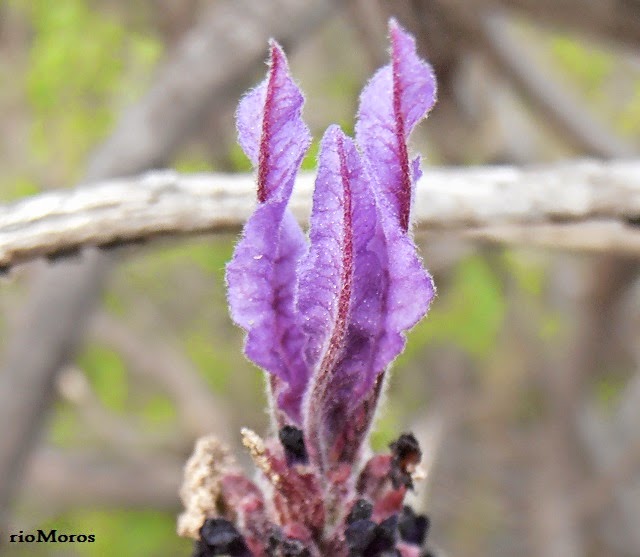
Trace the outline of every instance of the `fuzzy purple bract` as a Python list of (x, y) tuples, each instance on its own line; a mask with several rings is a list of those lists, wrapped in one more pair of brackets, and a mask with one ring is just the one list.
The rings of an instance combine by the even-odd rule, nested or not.
[(415, 185), (420, 174), (418, 157), (410, 159), (407, 144), (409, 134), (435, 103), (436, 85), (431, 67), (417, 56), (414, 38), (391, 19), (389, 26), (392, 61), (375, 74), (361, 94), (354, 141), (337, 126), (329, 127), (321, 141), (308, 239), (287, 207), (301, 162), (310, 144), (310, 133), (301, 116), (303, 97), (289, 74), (286, 57), (278, 44), (271, 42), (270, 66), (266, 80), (243, 97), (237, 111), (238, 141), (256, 169), (258, 206), (246, 224), (227, 269), (228, 301), (233, 320), (247, 332), (245, 355), (268, 374), (276, 436), (246, 441), (261, 472), (255, 482), (233, 472), (222, 477), (218, 506), (202, 527), (196, 555), (294, 556), (420, 556), (428, 522), (403, 504), (405, 492), (412, 487), (412, 472), (421, 454), (413, 435), (403, 433), (387, 454), (367, 456), (367, 440), (388, 367), (404, 348), (405, 334), (426, 314), (435, 292), (431, 277), (424, 268), (410, 234), (410, 215)]

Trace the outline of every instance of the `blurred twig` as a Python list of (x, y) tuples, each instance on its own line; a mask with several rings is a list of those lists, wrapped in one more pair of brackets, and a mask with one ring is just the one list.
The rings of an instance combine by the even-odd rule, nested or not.
[(635, 473), (640, 467), (640, 439), (635, 439), (623, 452), (614, 463), (600, 475), (595, 482), (591, 482), (577, 498), (576, 505), (584, 519), (592, 518), (605, 509), (615, 497), (616, 491), (631, 479), (636, 478)]
[[(637, 527), (637, 518), (640, 514), (640, 476), (637, 472), (640, 468), (640, 442), (638, 438), (637, 426), (640, 421), (640, 372), (636, 371), (625, 387), (612, 419), (607, 420), (594, 405), (585, 405), (579, 410), (578, 431), (586, 452), (592, 460), (600, 478), (585, 494), (582, 510), (587, 513), (600, 504), (611, 502), (615, 503), (614, 509), (617, 513), (615, 521), (604, 521), (608, 529), (609, 543), (631, 553), (640, 546), (640, 531)], [(636, 365), (640, 364), (640, 353), (636, 353)], [(612, 516), (610, 511), (605, 516)]]
[(384, 37), (386, 32), (385, 24), (386, 20), (385, 15), (377, 2), (372, 2), (369, 0), (354, 0), (349, 2), (346, 12), (350, 23), (364, 47), (364, 50), (368, 58), (371, 69), (374, 69), (386, 63), (386, 54)]
[(68, 367), (58, 376), (57, 390), (61, 397), (69, 402), (79, 414), (79, 420), (108, 445), (109, 449), (133, 459), (143, 454), (151, 447), (176, 447), (176, 442), (166, 430), (160, 435), (155, 435), (144, 432), (131, 423), (131, 419), (114, 413), (106, 408), (92, 389), (87, 378), (81, 370), (75, 367)]
[(473, 2), (486, 8), (500, 7), (517, 10), (522, 14), (542, 23), (573, 30), (600, 40), (633, 48), (637, 48), (640, 43), (640, 1), (636, 0), (561, 0), (473, 0)]
[[(457, 230), (472, 238), (495, 242), (518, 243), (578, 250), (640, 254), (640, 230), (634, 226), (640, 212), (640, 160), (622, 162), (578, 162), (528, 168), (502, 167), (431, 169), (426, 171), (417, 190), (414, 212), (418, 229)], [(63, 256), (85, 246), (112, 247), (159, 236), (237, 230), (252, 212), (255, 203), (254, 180), (250, 175), (202, 175), (182, 176), (172, 172), (158, 172), (139, 177), (110, 181), (72, 190), (46, 193), (0, 209), (0, 260), (5, 266), (39, 256)], [(302, 174), (292, 200), (292, 209), (303, 223), (308, 216), (313, 182), (312, 174)]]
[(216, 397), (195, 368), (170, 342), (146, 339), (125, 324), (100, 311), (95, 317), (92, 326), (93, 332), (98, 340), (117, 351), (129, 366), (131, 371), (144, 376), (149, 380), (160, 385), (163, 390), (175, 401), (178, 414), (187, 431), (185, 439), (189, 444), (196, 437), (213, 433), (228, 444), (232, 444), (235, 433), (228, 423), (228, 410), (225, 402)]
[(44, 511), (54, 515), (77, 507), (94, 508), (107, 508), (111, 507), (147, 509), (156, 508), (174, 511), (179, 508), (178, 492), (181, 479), (183, 462), (181, 457), (173, 458), (156, 454), (132, 461), (106, 459), (102, 452), (62, 450), (43, 448), (35, 452), (26, 473), (26, 501), (44, 505)]
[(634, 0), (468, 0), (434, 0), (438, 2), (457, 3), (466, 7), (468, 13), (487, 13), (498, 10), (508, 12), (556, 29), (569, 30), (603, 42), (635, 50), (640, 42), (640, 0)]
[(637, 151), (595, 120), (579, 98), (565, 90), (549, 72), (542, 68), (525, 44), (513, 37), (506, 19), (500, 15), (493, 13), (479, 18), (478, 25), (479, 35), (492, 59), (526, 99), (545, 116), (544, 123), (554, 128), (580, 151), (605, 158), (630, 157)]

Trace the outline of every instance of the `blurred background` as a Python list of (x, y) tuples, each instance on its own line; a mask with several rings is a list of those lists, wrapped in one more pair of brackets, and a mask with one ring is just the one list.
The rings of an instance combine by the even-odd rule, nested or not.
[[(304, 113), (316, 140), (303, 166), (313, 170), (321, 131), (335, 121), (352, 134), (358, 93), (372, 71), (386, 60), (386, 20), (392, 13), (417, 36), (421, 54), (433, 63), (439, 83), (439, 100), (428, 120), (413, 136), (414, 150), (424, 153), (426, 165), (544, 164), (579, 157), (613, 158), (633, 156), (640, 144), (640, 3), (636, 0), (356, 0), (352, 1), (234, 0), (0, 0), (0, 195), (3, 203), (50, 189), (166, 166), (182, 171), (247, 172), (251, 168), (235, 142), (233, 113), (240, 94), (264, 76), (268, 37), (276, 36), (289, 52), (292, 71), (308, 98)], [(407, 349), (394, 366), (385, 409), (371, 442), (380, 450), (401, 431), (412, 430), (422, 441), (428, 475), (414, 501), (432, 520), (432, 541), (443, 556), (638, 557), (640, 553), (640, 288), (638, 260), (527, 248), (486, 247), (443, 234), (423, 233), (416, 238), (440, 291), (428, 318), (411, 333)], [(174, 535), (182, 467), (197, 437), (212, 431), (232, 445), (239, 456), (239, 428), (245, 425), (263, 433), (267, 426), (262, 375), (242, 357), (242, 332), (232, 326), (226, 309), (223, 273), (235, 239), (231, 235), (151, 242), (107, 253), (89, 251), (57, 261), (38, 261), (17, 267), (1, 282), (0, 303), (0, 554), (10, 556), (188, 556), (191, 543)], [(7, 534), (40, 529), (96, 534), (94, 544), (7, 544)]]

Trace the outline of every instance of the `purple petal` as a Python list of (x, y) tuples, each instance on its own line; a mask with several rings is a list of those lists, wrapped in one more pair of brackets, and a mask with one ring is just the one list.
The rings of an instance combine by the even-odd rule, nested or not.
[(301, 260), (299, 272), (298, 312), (305, 317), (302, 326), (307, 338), (304, 354), (308, 367), (316, 369), (310, 395), (312, 407), (304, 413), (308, 423), (304, 426), (309, 438), (311, 457), (316, 460), (321, 458), (321, 425), (331, 382), (337, 379), (332, 372), (344, 349), (344, 342), (351, 308), (354, 264), (354, 245), (355, 235), (360, 233), (353, 220), (360, 214), (352, 204), (355, 191), (361, 184), (362, 176), (358, 174), (358, 156), (353, 144), (337, 126), (331, 126), (326, 132), (322, 140), (312, 208), (309, 251)]
[(306, 376), (305, 366), (300, 355), (303, 341), (294, 310), (295, 269), (299, 259), (306, 249), (306, 242), (303, 234), (292, 215), (286, 210), (283, 202), (261, 204), (245, 225), (242, 238), (236, 247), (233, 259), (227, 266), (228, 299), (233, 320), (248, 332), (245, 348), (246, 355), (258, 366), (292, 384), (301, 376)]
[[(355, 293), (350, 325), (345, 343), (344, 359), (337, 363), (334, 374), (342, 379), (334, 385), (330, 399), (334, 409), (327, 414), (327, 428), (336, 432), (326, 445), (330, 448), (328, 459), (333, 462), (342, 461), (354, 461), (358, 458), (360, 446), (368, 435), (383, 384), (385, 370), (404, 348), (406, 341), (405, 333), (424, 317), (435, 294), (435, 288), (431, 276), (423, 267), (414, 243), (401, 227), (388, 205), (377, 198), (377, 220), (374, 234), (365, 245), (357, 248), (354, 285)], [(347, 403), (336, 404), (340, 399)]]
[(351, 204), (351, 183), (344, 145), (348, 140), (337, 126), (330, 126), (322, 139), (318, 170), (313, 199), (310, 233), (310, 249), (300, 262), (297, 310), (304, 318), (302, 326), (307, 338), (304, 357), (310, 367), (315, 367), (328, 352), (334, 353), (340, 346), (349, 310), (353, 268), (353, 228)]
[(404, 230), (408, 230), (413, 186), (416, 176), (409, 159), (406, 142), (415, 125), (424, 117), (434, 104), (436, 95), (436, 84), (431, 66), (417, 56), (414, 38), (394, 21), (390, 20), (391, 64), (380, 69), (369, 82), (361, 94), (356, 133), (356, 140), (373, 172), (384, 188), (385, 194)]
[[(310, 141), (308, 130), (301, 118), (303, 97), (289, 76), (286, 59), (280, 48), (273, 42), (271, 53), (271, 66), (267, 80), (242, 99), (236, 115), (240, 144), (258, 170), (258, 208), (245, 225), (242, 237), (227, 268), (228, 300), (233, 320), (248, 332), (244, 352), (256, 364), (287, 383), (289, 389), (299, 389), (299, 384), (307, 379), (308, 372), (302, 357), (303, 336), (294, 307), (296, 268), (301, 255), (306, 251), (306, 240), (298, 224), (286, 208), (296, 174)], [(299, 421), (299, 406), (286, 390), (279, 388), (284, 411), (295, 421)]]
[(286, 57), (280, 46), (272, 40), (271, 45), (271, 64), (267, 79), (241, 99), (236, 115), (239, 143), (258, 171), (258, 200), (262, 203), (273, 196), (285, 201), (289, 197), (297, 171), (310, 143), (310, 132), (301, 117), (301, 112), (304, 101), (302, 94), (290, 77)]
[(323, 401), (324, 437), (323, 441), (328, 462), (353, 461), (358, 457), (360, 446), (368, 434), (382, 384), (382, 374), (405, 346), (405, 332), (411, 328), (426, 314), (435, 291), (431, 277), (424, 269), (411, 238), (400, 229), (396, 218), (378, 210), (376, 228), (366, 244), (358, 245), (355, 260), (354, 293), (348, 327), (344, 339), (344, 348), (331, 373), (332, 378)]
[(316, 370), (306, 401), (306, 429), (310, 437), (312, 457), (326, 464), (334, 463), (356, 453), (369, 428), (372, 414), (359, 406), (374, 387), (381, 374), (404, 347), (404, 331), (413, 326), (425, 314), (433, 293), (433, 286), (417, 255), (412, 241), (401, 229), (396, 218), (382, 211), (354, 144), (336, 127), (331, 127), (323, 138), (311, 220), (310, 249), (300, 262), (298, 310), (304, 316), (303, 329), (307, 336), (305, 355), (307, 364)]
[[(311, 219), (311, 247), (300, 263), (299, 278), (298, 311), (304, 316), (303, 329), (307, 336), (305, 355), (307, 364), (316, 370), (306, 400), (306, 430), (312, 458), (324, 465), (329, 465), (356, 453), (369, 428), (372, 412), (358, 408), (387, 366), (404, 347), (404, 331), (415, 324), (424, 314), (433, 295), (433, 286), (417, 255), (412, 241), (400, 228), (395, 218), (381, 211), (376, 203), (375, 194), (354, 144), (336, 127), (331, 127), (323, 138)], [(350, 424), (350, 416), (356, 411), (367, 419), (357, 419)]]

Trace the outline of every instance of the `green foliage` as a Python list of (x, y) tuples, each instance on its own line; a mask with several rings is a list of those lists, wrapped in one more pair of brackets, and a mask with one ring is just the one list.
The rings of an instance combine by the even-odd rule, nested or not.
[(229, 373), (234, 367), (235, 357), (227, 350), (222, 346), (215, 346), (215, 342), (211, 331), (195, 330), (187, 333), (185, 343), (185, 351), (190, 360), (194, 362), (205, 378), (213, 390), (217, 392), (224, 392), (229, 382)]
[(638, 135), (640, 131), (640, 77), (627, 61), (612, 52), (569, 36), (557, 33), (550, 38), (550, 49), (553, 61), (560, 70), (586, 97), (590, 102), (591, 106), (612, 122), (616, 130), (625, 135)]
[(219, 236), (215, 237), (199, 238), (192, 241), (185, 241), (164, 245), (163, 249), (155, 250), (142, 254), (129, 262), (126, 271), (127, 277), (131, 285), (146, 293), (152, 293), (149, 277), (164, 277), (164, 282), (157, 280), (153, 286), (159, 296), (175, 297), (176, 292), (179, 292), (180, 282), (185, 274), (196, 274), (201, 277), (206, 277), (205, 287), (212, 293), (211, 303), (215, 306), (216, 300), (213, 296), (217, 293), (222, 292), (221, 307), (213, 309), (226, 311), (226, 307), (223, 289), (218, 287), (224, 284), (225, 267), (231, 256), (233, 248), (233, 242), (230, 237)]
[(234, 168), (238, 172), (252, 172), (252, 165), (250, 161), (245, 154), (239, 144), (234, 143), (231, 148), (229, 152), (229, 158), (230, 162)]
[(146, 35), (128, 29), (112, 15), (96, 9), (89, 0), (26, 1), (14, 1), (15, 6), (23, 11), (32, 26), (34, 34), (26, 77), (25, 91), (32, 113), (32, 151), (42, 164), (53, 164), (66, 175), (75, 177), (93, 144), (109, 130), (122, 103), (130, 101), (145, 85), (144, 77), (156, 62), (161, 51), (160, 42)]
[(497, 336), (501, 329), (506, 309), (504, 297), (500, 280), (486, 259), (479, 256), (472, 256), (459, 263), (445, 294), (436, 298), (428, 315), (414, 330), (411, 335), (411, 341), (403, 354), (398, 360), (398, 366), (405, 364), (415, 357), (418, 350), (428, 343), (452, 343), (476, 358), (486, 359), (495, 345)]
[(606, 374), (596, 379), (593, 386), (597, 403), (603, 412), (610, 413), (616, 409), (621, 396), (625, 391), (625, 387), (628, 385), (629, 379), (623, 371), (612, 369)]
[(306, 154), (302, 162), (301, 167), (302, 171), (311, 171), (316, 169), (317, 163), (317, 159), (319, 154), (320, 146), (320, 141), (315, 139), (314, 139), (311, 144), (309, 149)]
[(7, 557), (42, 557), (54, 555), (63, 555), (69, 557), (119, 557), (134, 556), (173, 557), (190, 554), (192, 542), (175, 536), (175, 518), (170, 514), (147, 510), (123, 510), (116, 512), (110, 512), (98, 510), (84, 510), (54, 517), (43, 523), (34, 524), (26, 533), (34, 532), (40, 529), (47, 533), (52, 529), (56, 529), (58, 534), (95, 534), (95, 542), (51, 544), (45, 543), (10, 544), (5, 548)]
[(151, 428), (158, 430), (163, 430), (167, 427), (175, 423), (177, 415), (176, 409), (171, 399), (165, 395), (156, 394), (147, 398), (140, 409), (139, 414), (142, 419), (144, 425), (147, 426), (147, 430)]
[(2, 184), (3, 200), (6, 201), (13, 201), (39, 193), (40, 191), (35, 182), (24, 176), (6, 179), (0, 179), (0, 183)]
[(565, 331), (565, 325), (560, 315), (556, 312), (546, 312), (540, 317), (538, 330), (538, 334), (541, 339), (545, 340), (558, 339)]
[(104, 292), (103, 299), (103, 307), (110, 313), (118, 317), (123, 317), (127, 314), (128, 307), (126, 303), (119, 294), (113, 290), (109, 289)]
[(626, 135), (636, 134), (637, 136), (640, 132), (640, 77), (635, 80), (632, 93), (629, 99), (626, 103), (623, 103), (623, 109), (616, 119), (617, 128)]
[(180, 173), (194, 173), (211, 172), (215, 170), (210, 162), (206, 161), (201, 157), (183, 157), (176, 161), (173, 166), (176, 171)]
[(136, 259), (129, 262), (127, 269), (129, 277), (134, 280), (145, 281), (149, 275), (161, 276), (185, 268), (194, 263), (201, 270), (207, 273), (213, 273), (218, 279), (223, 280), (226, 262), (230, 259), (233, 247), (228, 238), (218, 237), (204, 241), (199, 239), (192, 242), (183, 242), (167, 245), (160, 250), (156, 250), (146, 253), (140, 253)]
[[(92, 544), (78, 544), (74, 547), (79, 557), (106, 557), (131, 555), (138, 556), (171, 557), (178, 555), (188, 555), (192, 544), (175, 536), (175, 519), (167, 514), (151, 511), (131, 511), (121, 510), (116, 513), (97, 511), (71, 513), (66, 517), (68, 527), (77, 531), (95, 533), (96, 541)], [(65, 518), (54, 520), (51, 526), (62, 531)]]
[(74, 517), (79, 526), (83, 525), (89, 531), (94, 530), (99, 537), (96, 542), (91, 548), (87, 548), (87, 557), (108, 557), (116, 555), (138, 555), (171, 556), (188, 554), (192, 545), (189, 541), (178, 538), (175, 534), (175, 523), (173, 517), (158, 512), (148, 511), (120, 511), (116, 513), (106, 513), (102, 512), (87, 513)]
[(614, 56), (591, 45), (588, 45), (566, 35), (555, 35), (551, 40), (551, 46), (556, 62), (564, 72), (579, 83), (590, 95), (598, 95), (602, 90), (603, 83), (610, 75), (614, 66)]
[(220, 237), (208, 242), (192, 247), (188, 254), (191, 260), (197, 264), (204, 271), (213, 274), (219, 281), (223, 282), (226, 263), (230, 260), (233, 249), (233, 242), (228, 238)]
[(78, 422), (76, 413), (72, 407), (67, 403), (59, 402), (55, 406), (55, 410), (50, 427), (49, 434), (49, 438), (53, 444), (62, 447), (73, 446), (77, 437), (78, 429)]
[(396, 405), (393, 404), (384, 406), (382, 414), (377, 421), (374, 429), (371, 434), (370, 441), (373, 452), (385, 452), (388, 448), (389, 443), (396, 439), (401, 429), (402, 422), (400, 408)]
[(80, 368), (84, 370), (97, 396), (105, 407), (115, 412), (123, 413), (126, 409), (129, 388), (126, 368), (120, 356), (115, 352), (97, 344), (89, 344), (78, 358)]
[(501, 256), (502, 262), (521, 291), (526, 294), (533, 297), (537, 297), (542, 296), (545, 279), (544, 266), (518, 256), (516, 252), (507, 250)]

